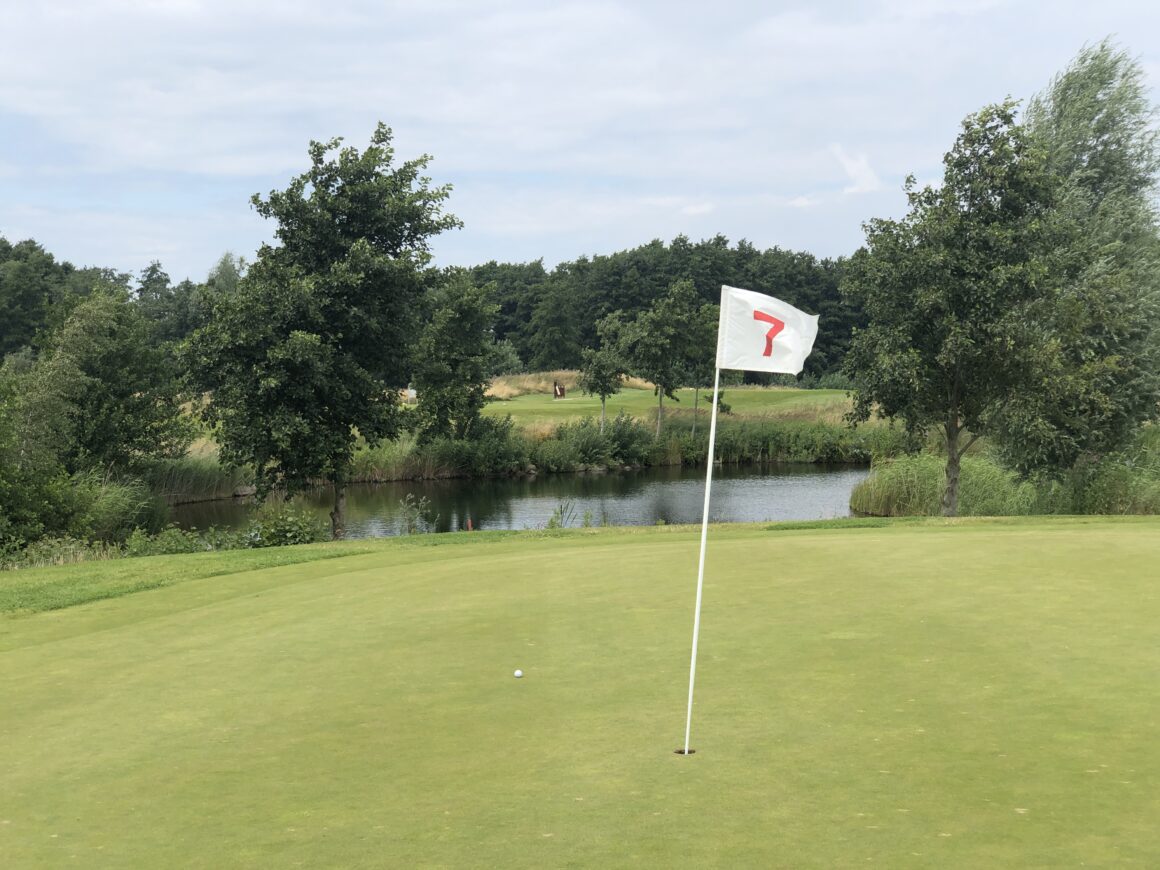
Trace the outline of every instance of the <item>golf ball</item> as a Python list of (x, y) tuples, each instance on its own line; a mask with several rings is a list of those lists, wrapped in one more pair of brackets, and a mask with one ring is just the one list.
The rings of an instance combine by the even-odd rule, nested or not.
[(524, 672), (520, 669), (516, 669), (514, 672), (514, 677), (517, 678), (522, 678)]

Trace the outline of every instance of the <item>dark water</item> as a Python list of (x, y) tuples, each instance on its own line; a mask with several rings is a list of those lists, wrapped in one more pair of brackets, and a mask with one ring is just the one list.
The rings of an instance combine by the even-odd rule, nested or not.
[[(410, 494), (415, 501), (428, 500), (427, 518), (435, 532), (466, 529), (469, 517), (475, 529), (519, 529), (544, 527), (558, 510), (568, 525), (637, 525), (701, 523), (705, 481), (704, 469), (656, 468), (615, 474), (543, 475), (531, 478), (405, 482), (350, 486), (347, 501), (347, 530), (349, 537), (376, 537), (400, 534), (403, 523), (400, 502)], [(714, 474), (710, 514), (712, 521), (729, 522), (818, 519), (848, 516), (850, 490), (869, 473), (865, 468), (822, 468), (812, 465), (779, 465), (759, 467), (719, 467)], [(249, 505), (239, 499), (179, 506), (173, 510), (174, 521), (183, 528), (231, 528), (246, 524)], [(332, 491), (321, 489), (295, 500), (325, 519), (332, 505)]]

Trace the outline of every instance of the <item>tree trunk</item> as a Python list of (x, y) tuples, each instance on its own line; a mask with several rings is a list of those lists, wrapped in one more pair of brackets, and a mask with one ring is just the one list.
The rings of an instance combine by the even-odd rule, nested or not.
[(330, 514), (333, 541), (345, 538), (345, 526), (346, 498), (345, 483), (334, 482), (334, 508)]
[(692, 436), (695, 437), (697, 424), (697, 417), (699, 394), (699, 388), (695, 388), (694, 413), (694, 417), (692, 429)]
[(656, 437), (659, 438), (661, 433), (663, 410), (663, 404), (664, 392), (658, 387), (658, 403), (657, 426)]
[(600, 428), (600, 434), (603, 434), (605, 422), (606, 408), (606, 397), (602, 396), (601, 401), (601, 409)]
[(943, 517), (957, 517), (958, 503), (958, 494), (961, 454), (958, 447), (959, 438), (961, 430), (956, 423), (948, 423), (945, 428), (947, 452), (947, 462), (945, 472), (946, 483), (942, 498), (941, 508)]

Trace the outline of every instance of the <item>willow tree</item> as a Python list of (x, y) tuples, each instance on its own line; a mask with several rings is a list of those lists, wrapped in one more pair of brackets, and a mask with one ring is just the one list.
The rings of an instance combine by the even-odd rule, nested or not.
[(1052, 342), (1039, 327), (1051, 302), (1048, 256), (1052, 248), (1049, 221), (1055, 189), (1042, 151), (1015, 119), (1016, 104), (1009, 100), (966, 117), (953, 148), (945, 155), (943, 185), (918, 188), (912, 176), (906, 183), (909, 212), (902, 220), (875, 219), (866, 224), (866, 245), (851, 258), (842, 292), (865, 311), (866, 327), (856, 330), (843, 368), (855, 384), (853, 421), (867, 420), (873, 411), (903, 422), (909, 432), (922, 435), (935, 428), (942, 434), (946, 457), (946, 478), (941, 512), (956, 515), (961, 458), (976, 438), (994, 429), (1005, 407), (1024, 392), (1044, 386), (1032, 380)]
[(357, 437), (372, 444), (397, 435), (401, 423), (397, 396), (411, 374), (409, 348), (418, 327), (420, 303), (431, 281), (429, 239), (460, 223), (442, 210), (451, 188), (433, 186), (424, 173), (430, 157), (396, 163), (390, 129), (380, 123), (365, 150), (341, 146), (341, 138), (309, 144), (311, 167), (282, 190), (251, 198), (257, 213), (276, 222), (276, 245), (264, 245), (234, 293), (214, 295), (212, 318), (189, 341), (190, 366), (201, 387), (212, 394), (204, 416), (217, 427), (223, 460), (252, 466), (261, 495), (276, 487), (290, 492), (323, 479), (334, 485), (333, 537), (344, 536), (346, 491)]
[(1029, 104), (1025, 122), (1060, 187), (1053, 218), (1056, 242), (1050, 279), (1056, 296), (1050, 318), (1042, 327), (1056, 337), (1051, 353), (1040, 359), (1039, 382), (1049, 388), (1027, 391), (1005, 409), (996, 440), (1006, 461), (1019, 471), (1057, 473), (1126, 445), (1143, 421), (1156, 417), (1160, 399), (1160, 238), (1156, 200), (1160, 159), (1156, 115), (1140, 64), (1107, 40), (1086, 49)]

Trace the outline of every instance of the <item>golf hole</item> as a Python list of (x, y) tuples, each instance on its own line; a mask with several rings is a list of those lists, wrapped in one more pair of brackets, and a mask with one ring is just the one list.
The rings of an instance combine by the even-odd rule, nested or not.
[(674, 754), (687, 755), (695, 754), (696, 750), (694, 749), (688, 749), (687, 751), (683, 748), (678, 748), (674, 750)]

